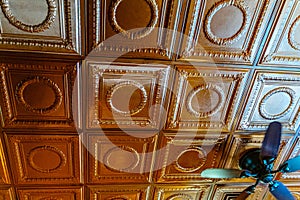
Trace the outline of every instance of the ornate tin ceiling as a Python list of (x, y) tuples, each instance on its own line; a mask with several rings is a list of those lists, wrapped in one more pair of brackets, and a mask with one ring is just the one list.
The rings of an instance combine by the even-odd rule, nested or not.
[[(233, 199), (255, 180), (249, 179), (206, 179), (200, 177), (201, 171), (207, 168), (238, 168), (238, 159), (247, 149), (260, 148), (264, 135), (264, 131), (271, 121), (280, 121), (283, 125), (283, 133), (279, 155), (275, 163), (275, 168), (286, 159), (299, 155), (300, 89), (300, 0), (277, 1), (273, 0), (212, 0), (208, 1), (154, 0), (32, 0), (22, 1), (0, 0), (1, 9), (0, 50), (0, 95), (2, 131), (0, 145), (0, 199), (41, 200), (78, 200), (82, 199), (105, 200), (153, 200), (194, 200), (203, 199), (226, 200)], [(300, 172), (286, 174), (277, 174), (276, 178), (289, 187), (296, 199), (300, 199)], [(265, 185), (259, 185), (249, 199), (273, 199)]]

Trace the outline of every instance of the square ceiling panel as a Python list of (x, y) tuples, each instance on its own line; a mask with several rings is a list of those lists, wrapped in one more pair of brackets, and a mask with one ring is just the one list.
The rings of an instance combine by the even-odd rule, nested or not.
[(81, 170), (79, 157), (80, 147), (79, 138), (75, 136), (55, 136), (45, 135), (41, 136), (31, 135), (10, 135), (8, 138), (8, 144), (10, 155), (12, 155), (11, 164), (14, 170), (14, 175), (17, 184), (53, 184), (57, 183), (72, 184), (77, 184), (81, 182)]
[(112, 65), (97, 63), (87, 62), (84, 68), (86, 79), (88, 79), (84, 86), (88, 92), (83, 98), (84, 101), (89, 103), (86, 106), (88, 115), (87, 124), (88, 129), (118, 128), (125, 129), (134, 129), (138, 130), (153, 129), (158, 129), (165, 120), (166, 104), (167, 93), (169, 85), (172, 80), (172, 75), (169, 66), (161, 65), (136, 65), (116, 64)]
[(37, 199), (48, 200), (57, 199), (70, 200), (74, 200), (81, 199), (83, 191), (83, 189), (79, 187), (66, 187), (60, 186), (62, 187), (58, 187), (36, 188), (18, 188), (17, 190), (19, 199), (22, 200), (26, 200), (30, 199), (34, 200)]
[(2, 12), (0, 12), (1, 28), (0, 47), (1, 51), (5, 51), (36, 52), (44, 52), (71, 54), (76, 55), (81, 54), (81, 35), (80, 0), (51, 0), (37, 1), (33, 0), (21, 1), (6, 0), (1, 3)]
[(161, 162), (156, 164), (156, 168), (160, 169), (157, 173), (156, 178), (158, 182), (182, 182), (186, 181), (198, 183), (203, 182), (211, 182), (212, 180), (205, 179), (200, 177), (200, 172), (207, 168), (215, 168), (219, 167), (222, 162), (221, 158), (223, 153), (226, 141), (226, 136), (217, 136), (213, 137), (209, 136), (196, 136), (184, 137), (183, 134), (174, 136), (163, 136), (161, 143), (161, 147), (158, 152), (159, 152), (157, 162), (158, 160)]
[(1, 64), (1, 92), (2, 98), (1, 103), (3, 107), (2, 111), (5, 116), (4, 125), (5, 128), (44, 127), (51, 128), (66, 127), (64, 128), (71, 127), (73, 123), (71, 107), (71, 98), (73, 83), (72, 81), (75, 77), (75, 65), (53, 64), (35, 65), (23, 63), (25, 64)]
[(299, 126), (300, 122), (300, 74), (297, 72), (291, 72), (277, 71), (269, 72), (257, 70), (255, 74), (247, 102), (242, 114), (238, 129), (250, 131), (257, 130), (265, 130), (268, 126), (269, 123), (275, 120), (281, 122), (283, 126), (283, 131), (296, 133), (295, 132)]
[(238, 0), (234, 1), (230, 0), (215, 0), (211, 1), (193, 1), (189, 10), (185, 32), (186, 36), (183, 45), (179, 59), (184, 60), (204, 60), (210, 62), (222, 63), (226, 62), (245, 63), (250, 64), (254, 61), (255, 54), (259, 47), (262, 36), (267, 25), (267, 21), (274, 6), (275, 1), (261, 0)]
[(280, 10), (280, 14), (273, 28), (273, 32), (270, 36), (267, 44), (266, 49), (262, 58), (261, 63), (263, 65), (284, 66), (285, 68), (287, 65), (294, 66), (299, 66), (300, 62), (300, 33), (299, 35), (300, 29), (300, 2), (297, 0), (288, 0), (282, 2), (282, 9)]
[(207, 131), (211, 130), (215, 131), (218, 130), (227, 132), (231, 130), (231, 126), (238, 106), (239, 106), (242, 93), (244, 89), (244, 85), (248, 75), (248, 69), (243, 69), (235, 70), (237, 69), (210, 67), (212, 68), (185, 66), (178, 66), (169, 112), (167, 128), (171, 130), (176, 129), (182, 130), (187, 129), (196, 129), (199, 131), (203, 130)]
[(164, 0), (133, 0), (129, 1), (121, 0), (106, 0), (102, 1), (98, 0), (92, 0), (90, 4), (89, 16), (90, 22), (89, 26), (91, 27), (89, 34), (89, 50), (92, 51), (92, 55), (110, 57), (138, 57), (147, 58), (170, 59), (172, 55), (173, 47), (174, 43), (179, 35), (176, 31), (178, 25), (178, 21), (180, 17), (180, 10), (183, 10), (187, 6), (183, 2), (174, 0), (170, 1)]
[(128, 183), (146, 183), (152, 181), (152, 172), (157, 140), (157, 136), (149, 137), (139, 137), (138, 132), (133, 137), (115, 132), (112, 136), (97, 134), (88, 134), (88, 145), (87, 147), (89, 152), (88, 165), (89, 182), (92, 183), (107, 183), (106, 184), (119, 182)]
[(208, 185), (197, 185), (189, 186), (179, 185), (173, 184), (172, 186), (168, 185), (157, 185), (155, 188), (155, 197), (152, 199), (163, 200), (170, 200), (181, 199), (185, 200), (208, 199), (209, 192), (210, 186)]

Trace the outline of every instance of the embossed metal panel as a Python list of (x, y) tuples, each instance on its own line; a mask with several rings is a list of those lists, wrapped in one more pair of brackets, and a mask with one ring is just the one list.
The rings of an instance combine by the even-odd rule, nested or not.
[[(250, 185), (219, 185), (215, 186), (213, 194), (214, 194), (214, 196), (210, 198), (213, 200), (227, 200), (236, 199), (239, 194), (246, 188)], [(255, 193), (251, 194), (247, 199), (255, 200), (259, 200), (263, 199), (264, 193), (265, 192), (267, 188), (262, 186), (258, 186), (255, 190)]]
[(191, 1), (193, 2), (187, 17), (187, 25), (185, 31), (187, 37), (183, 45), (181, 52), (180, 59), (188, 59), (203, 60), (211, 62), (224, 62), (251, 63), (254, 61), (255, 54), (259, 47), (263, 32), (266, 27), (267, 20), (270, 15), (270, 11), (273, 9), (275, 1), (263, 0), (238, 0), (234, 1), (228, 0), (214, 0), (212, 1)]
[(80, 183), (79, 137), (73, 136), (52, 136), (42, 135), (38, 136), (34, 135), (8, 135), (8, 143), (10, 150), (11, 159), (11, 164), (13, 167), (15, 173), (13, 174), (18, 184), (63, 184), (76, 184)]
[(148, 199), (151, 190), (150, 186), (144, 185), (107, 185), (103, 186), (96, 186), (92, 187), (92, 186), (88, 188), (89, 192), (89, 199), (94, 200), (102, 200), (106, 199), (115, 200), (129, 200), (127, 199), (133, 200)]
[(167, 185), (157, 185), (155, 188), (155, 195), (154, 199), (161, 200), (170, 200), (181, 199), (188, 200), (207, 199), (208, 197), (208, 192), (210, 188), (208, 185), (195, 185), (191, 186), (177, 185), (176, 184), (171, 186)]
[(25, 1), (1, 0), (1, 10), (0, 14), (1, 26), (0, 51), (40, 52), (65, 53), (77, 55), (81, 53), (81, 47), (78, 41), (83, 41), (81, 35), (80, 0), (49, 0), (37, 1), (33, 0)]
[(114, 0), (107, 0), (103, 1), (97, 0), (92, 0), (90, 6), (89, 17), (90, 21), (89, 44), (92, 49), (100, 55), (103, 56), (110, 57), (114, 55), (126, 57), (141, 57), (167, 59), (172, 56), (173, 47), (175, 41), (179, 35), (176, 31), (180, 15), (177, 14), (187, 5), (181, 1), (151, 0), (136, 0), (132, 1)]
[(89, 135), (89, 142), (88, 151), (89, 149), (88, 165), (89, 183), (114, 183), (119, 182), (128, 183), (137, 183), (150, 182), (152, 179), (153, 160), (157, 141), (157, 136), (149, 137), (145, 136), (141, 137), (138, 132), (131, 132), (129, 136), (123, 136), (116, 133), (112, 136)]
[(270, 122), (275, 120), (281, 122), (283, 126), (284, 131), (288, 131), (292, 132), (296, 131), (299, 126), (300, 122), (300, 106), (299, 108), (300, 90), (299, 84), (300, 82), (299, 73), (288, 72), (278, 71), (271, 72), (257, 70), (255, 75), (253, 79), (253, 82), (246, 105), (242, 113), (243, 115), (238, 128), (241, 130), (265, 130)]
[(182, 133), (181, 136), (164, 136), (161, 143), (161, 148), (160, 153), (157, 160), (161, 160), (158, 168), (161, 169), (157, 174), (157, 182), (172, 182), (187, 181), (191, 182), (193, 181), (197, 183), (202, 182), (210, 182), (211, 180), (204, 179), (200, 177), (201, 171), (207, 168), (216, 168), (220, 166), (222, 153), (224, 149), (226, 138), (223, 136), (213, 138), (213, 137), (198, 136), (184, 137)]
[(300, 2), (297, 0), (282, 1), (282, 7), (279, 14), (276, 22), (274, 25), (272, 35), (269, 36), (269, 40), (267, 44), (266, 49), (262, 57), (261, 64), (264, 65), (273, 65), (288, 66), (286, 65), (295, 66), (299, 66), (300, 62), (300, 38), (299, 34), (300, 28)]
[(2, 63), (1, 66), (1, 93), (2, 111), (5, 116), (4, 125), (5, 128), (41, 127), (51, 127), (55, 128), (60, 127), (70, 127), (73, 120), (71, 114), (71, 102), (70, 100), (72, 92), (72, 81), (75, 77), (74, 65), (65, 65), (59, 64), (55, 65), (9, 64)]
[(108, 128), (112, 128), (153, 129), (157, 129), (165, 120), (163, 113), (165, 109), (165, 101), (167, 90), (171, 75), (170, 71), (168, 66), (158, 65), (107, 65), (99, 63), (89, 63), (84, 67), (88, 67), (85, 71), (90, 74), (85, 76), (88, 78), (86, 86), (88, 91), (87, 97), (88, 97), (87, 111), (88, 115), (87, 127), (95, 129)]
[(203, 67), (196, 68), (187, 66), (181, 66), (176, 70), (178, 71), (175, 82), (168, 119), (168, 129), (175, 129), (177, 128), (182, 129), (215, 130), (220, 129), (218, 130), (230, 131), (234, 116), (235, 116), (237, 107), (239, 106), (239, 100), (243, 90), (244, 82), (247, 77), (247, 70), (238, 70), (222, 68), (214, 68), (212, 67), (208, 69)]
[(81, 200), (82, 198), (82, 189), (78, 187), (58, 187), (56, 188), (50, 187), (46, 188), (18, 188), (17, 190), (19, 199), (22, 200), (29, 200), (27, 199), (36, 200), (61, 200), (59, 199), (68, 200)]

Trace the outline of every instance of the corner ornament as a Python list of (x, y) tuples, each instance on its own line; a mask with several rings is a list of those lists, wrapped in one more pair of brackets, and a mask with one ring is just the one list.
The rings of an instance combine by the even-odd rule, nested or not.
[(54, 21), (57, 13), (57, 8), (55, 0), (46, 0), (47, 2), (48, 8), (48, 12), (46, 18), (40, 24), (34, 25), (26, 24), (17, 19), (13, 14), (10, 8), (9, 1), (10, 0), (0, 0), (0, 3), (2, 11), (4, 15), (11, 25), (12, 25), (20, 30), (32, 33), (37, 33), (42, 32), (50, 28), (50, 27)]

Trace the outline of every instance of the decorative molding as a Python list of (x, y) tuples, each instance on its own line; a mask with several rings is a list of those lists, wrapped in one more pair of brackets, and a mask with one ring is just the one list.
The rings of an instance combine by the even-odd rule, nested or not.
[[(138, 113), (143, 110), (144, 107), (146, 106), (148, 98), (147, 96), (147, 92), (143, 85), (135, 81), (127, 80), (129, 81), (126, 81), (120, 82), (111, 87), (107, 92), (107, 104), (110, 109), (111, 110), (116, 113), (127, 117), (128, 116), (132, 116)], [(127, 86), (133, 86), (139, 89), (142, 100), (141, 101), (137, 107), (132, 109), (128, 111), (123, 111), (118, 109), (113, 105), (112, 100), (114, 93), (118, 90)]]
[(295, 38), (296, 33), (296, 29), (299, 25), (300, 27), (300, 16), (298, 16), (294, 21), (291, 26), (288, 33), (288, 41), (290, 45), (290, 46), (296, 50), (300, 50), (300, 41), (297, 41)]
[[(296, 101), (296, 92), (293, 90), (287, 87), (279, 87), (274, 89), (273, 89), (266, 93), (261, 100), (258, 107), (260, 115), (266, 119), (269, 120), (273, 120), (278, 119), (284, 116), (290, 112), (292, 108)], [(278, 93), (285, 93), (290, 96), (290, 100), (291, 99), (287, 108), (283, 111), (279, 113), (275, 114), (271, 114), (266, 111), (265, 107), (266, 103), (271, 96)]]
[[(60, 150), (57, 148), (52, 146), (46, 145), (42, 146), (38, 146), (30, 150), (28, 157), (28, 162), (31, 167), (35, 170), (44, 173), (51, 173), (59, 170), (66, 165), (67, 161), (66, 155)], [(60, 161), (58, 165), (53, 168), (42, 168), (37, 165), (34, 161), (34, 156), (41, 151), (47, 151), (52, 152), (58, 155), (60, 159)]]
[[(61, 105), (63, 99), (63, 95), (58, 85), (48, 78), (47, 77), (33, 76), (35, 77), (30, 77), (18, 83), (16, 90), (16, 98), (27, 110), (40, 114), (44, 114), (48, 113), (53, 112)], [(51, 88), (53, 91), (55, 95), (55, 99), (53, 103), (49, 106), (44, 108), (35, 108), (26, 102), (24, 98), (23, 93), (26, 87), (35, 83), (44, 84)]]
[(46, 0), (47, 2), (48, 8), (48, 12), (46, 17), (41, 24), (33, 25), (26, 24), (21, 21), (18, 20), (13, 14), (10, 8), (9, 1), (10, 0), (1, 0), (0, 3), (2, 11), (5, 17), (6, 17), (10, 24), (21, 30), (32, 33), (36, 33), (43, 32), (49, 28), (53, 23), (56, 17), (57, 12), (57, 8), (55, 0)]
[[(223, 91), (219, 86), (210, 84), (205, 84), (207, 85), (202, 85), (198, 86), (195, 88), (188, 94), (186, 102), (186, 107), (189, 113), (199, 118), (206, 118), (211, 116), (217, 113), (223, 107), (225, 95)], [(211, 110), (207, 112), (200, 112), (195, 110), (192, 105), (192, 100), (201, 90), (211, 90), (215, 92), (218, 96), (218, 104)]]
[[(231, 44), (238, 40), (244, 34), (246, 30), (246, 26), (249, 22), (248, 11), (248, 7), (244, 5), (244, 1), (223, 0), (213, 5), (209, 10), (205, 17), (205, 22), (203, 27), (205, 35), (209, 41), (215, 44), (220, 45), (226, 45)], [(238, 31), (232, 36), (227, 38), (220, 38), (216, 36), (215, 36), (211, 29), (211, 24), (213, 16), (219, 11), (224, 8), (229, 6), (233, 6), (237, 8), (242, 12), (243, 16), (243, 20), (242, 25)]]
[(115, 32), (120, 33), (122, 36), (132, 40), (140, 39), (145, 37), (150, 34), (155, 27), (158, 21), (158, 16), (159, 16), (158, 12), (159, 12), (157, 4), (155, 0), (145, 0), (150, 7), (151, 11), (151, 19), (149, 23), (146, 27), (139, 31), (133, 33), (125, 30), (121, 27), (119, 25), (116, 17), (117, 9), (119, 5), (123, 0), (113, 0), (110, 6), (109, 11), (109, 19), (110, 23), (113, 28)]
[(193, 200), (194, 199), (191, 195), (182, 193), (178, 194), (175, 194), (170, 196), (165, 200), (174, 200), (178, 199), (185, 200)]

